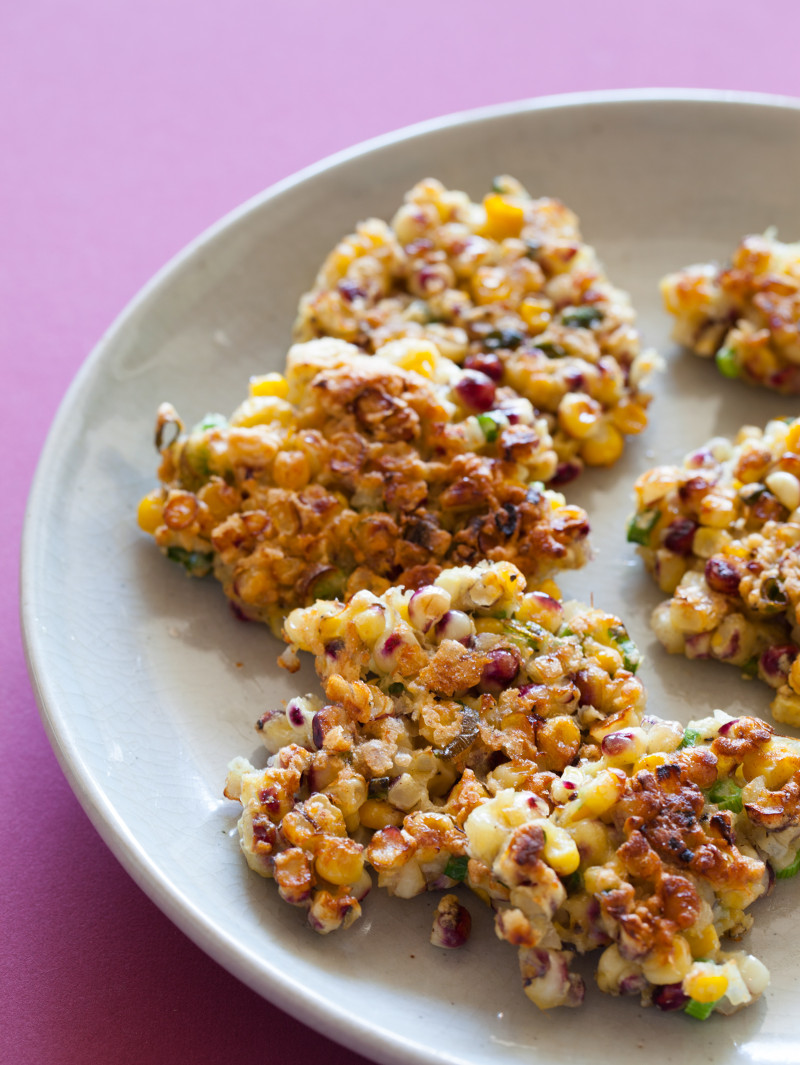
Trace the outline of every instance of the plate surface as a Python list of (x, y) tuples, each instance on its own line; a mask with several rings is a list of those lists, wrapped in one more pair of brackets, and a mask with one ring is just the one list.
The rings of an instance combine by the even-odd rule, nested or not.
[(249, 374), (282, 368), (296, 304), (329, 248), (362, 217), (391, 215), (408, 187), (430, 174), (479, 198), (497, 173), (512, 173), (535, 195), (556, 195), (578, 212), (585, 239), (596, 246), (613, 280), (632, 293), (644, 338), (668, 358), (648, 428), (613, 470), (589, 472), (566, 493), (591, 513), (596, 556), (588, 568), (561, 581), (565, 592), (620, 613), (648, 658), (642, 670), (653, 712), (685, 721), (717, 707), (767, 714), (768, 689), (742, 681), (734, 669), (666, 657), (650, 634), (647, 619), (659, 596), (623, 536), (634, 476), (657, 461), (674, 461), (709, 437), (798, 410), (798, 403), (722, 380), (712, 366), (674, 348), (656, 287), (662, 273), (696, 260), (727, 257), (740, 236), (776, 225), (784, 240), (800, 238), (800, 104), (765, 97), (656, 91), (553, 98), (462, 115), (413, 128), (341, 154), (268, 191), (221, 222), (166, 267), (122, 315), (81, 369), (52, 427), (30, 499), (23, 554), (23, 620), (29, 664), (46, 728), (72, 786), (101, 834), (139, 884), (185, 932), (239, 978), (300, 1019), (360, 1052), (385, 1062), (624, 1062), (638, 1060), (726, 1062), (793, 1060), (799, 1054), (794, 1012), (798, 986), (794, 910), (800, 884), (790, 880), (757, 907), (757, 927), (745, 943), (772, 971), (772, 986), (761, 1002), (730, 1019), (713, 1018), (703, 1025), (599, 994), (590, 977), (586, 1004), (579, 1012), (540, 1014), (521, 992), (513, 949), (494, 938), (489, 912), (470, 896), (475, 932), (464, 950), (447, 954), (427, 945), (434, 897), (402, 902), (371, 893), (362, 919), (347, 932), (318, 938), (267, 882), (248, 871), (235, 843), (236, 807), (220, 797), (228, 759), (258, 754), (253, 722), (263, 710), (316, 683), (308, 663), (293, 679), (274, 666), (280, 645), (263, 629), (234, 620), (216, 583), (191, 581), (159, 555), (134, 522), (137, 500), (156, 483), (152, 428), (157, 403), (169, 398), (190, 423), (210, 410), (230, 411), (244, 395)]

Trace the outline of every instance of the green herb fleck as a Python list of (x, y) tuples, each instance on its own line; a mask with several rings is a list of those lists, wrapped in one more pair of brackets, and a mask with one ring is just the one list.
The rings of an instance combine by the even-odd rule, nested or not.
[(684, 734), (678, 749), (688, 747), (694, 747), (701, 737), (701, 733), (697, 730), (692, 728), (686, 728)]
[(562, 313), (562, 323), (566, 326), (570, 326), (584, 328), (589, 328), (594, 324), (600, 321), (604, 318), (604, 312), (600, 309), (594, 306), (588, 305), (584, 305), (579, 307), (569, 308)]
[(609, 635), (613, 643), (623, 657), (623, 664), (625, 669), (632, 673), (635, 673), (641, 661), (641, 655), (635, 643), (629, 636), (627, 632), (623, 626), (616, 626), (609, 630)]
[(386, 799), (388, 795), (388, 791), (390, 780), (389, 776), (382, 776), (384, 777), (373, 778), (368, 781), (368, 797), (372, 799)]
[(567, 890), (568, 894), (575, 894), (580, 893), (583, 889), (584, 883), (582, 873), (576, 870), (576, 871), (563, 878), (563, 883)]
[(708, 800), (717, 805), (722, 809), (737, 813), (741, 812), (743, 807), (741, 795), (742, 789), (728, 777), (715, 783), (708, 791)]
[(183, 565), (189, 575), (203, 577), (210, 571), (213, 561), (213, 552), (190, 551), (178, 546), (172, 546), (167, 548), (166, 554), (169, 559)]
[(567, 356), (567, 351), (563, 346), (557, 343), (548, 341), (536, 342), (535, 347), (549, 358), (562, 358)]
[(754, 655), (740, 668), (743, 675), (752, 678), (758, 676), (759, 655)]
[(469, 858), (466, 855), (462, 856), (451, 856), (445, 867), (445, 875), (456, 881), (462, 881), (466, 878)]
[(507, 418), (499, 412), (494, 411), (477, 415), (477, 420), (485, 438), (488, 443), (495, 442), (503, 428), (506, 428), (508, 424)]
[(717, 352), (715, 358), (716, 364), (719, 371), (724, 377), (732, 379), (738, 377), (740, 373), (737, 356), (735, 350), (729, 347), (722, 347)]
[(634, 515), (627, 528), (627, 542), (636, 543), (648, 547), (651, 533), (661, 516), (661, 510), (646, 509)]
[(195, 425), (192, 432), (203, 432), (218, 428), (222, 428), (226, 427), (228, 423), (226, 418), (222, 414), (216, 413), (207, 413), (200, 422)]
[(485, 338), (485, 347), (490, 351), (501, 349), (514, 350), (520, 346), (524, 339), (523, 333), (516, 329), (511, 328), (505, 329), (498, 328), (488, 333)]
[(406, 690), (405, 685), (401, 682), (392, 682), (388, 687), (388, 693), (391, 695), (396, 697), (402, 695)]

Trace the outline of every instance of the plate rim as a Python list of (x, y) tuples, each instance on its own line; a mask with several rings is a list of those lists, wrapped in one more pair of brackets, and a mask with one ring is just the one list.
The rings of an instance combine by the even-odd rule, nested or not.
[(26, 506), (21, 539), (19, 611), (25, 659), (39, 715), (52, 748), (72, 790), (99, 835), (135, 883), (184, 934), (227, 971), (281, 1009), (328, 1038), (379, 1061), (394, 1063), (414, 1061), (422, 1065), (461, 1061), (440, 1048), (425, 1048), (328, 1002), (321, 994), (280, 972), (229, 933), (179, 889), (129, 829), (70, 734), (63, 714), (58, 709), (58, 696), (48, 684), (45, 643), (36, 623), (35, 564), (38, 520), (47, 507), (44, 492), (49, 470), (58, 462), (57, 441), (83, 386), (119, 333), (139, 310), (182, 266), (219, 236), (265, 203), (326, 172), (389, 147), (442, 130), (535, 112), (576, 109), (617, 104), (702, 103), (800, 113), (800, 97), (747, 91), (681, 88), (633, 88), (553, 94), (462, 110), (407, 125), (346, 147), (279, 180), (224, 214), (169, 258), (121, 309), (82, 362), (60, 402), (39, 455)]

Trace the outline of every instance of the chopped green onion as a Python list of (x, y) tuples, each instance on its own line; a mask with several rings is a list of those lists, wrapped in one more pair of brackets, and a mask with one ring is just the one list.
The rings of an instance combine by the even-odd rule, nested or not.
[(780, 870), (775, 870), (775, 877), (781, 879), (787, 879), (796, 875), (800, 870), (800, 851), (791, 863), (787, 866)]
[(609, 635), (612, 641), (622, 656), (624, 668), (630, 672), (635, 673), (641, 661), (641, 655), (635, 643), (629, 636), (627, 632), (623, 626), (616, 626), (609, 631)]
[(575, 635), (574, 631), (568, 624), (564, 624), (557, 633), (558, 637), (566, 637)]
[(536, 343), (535, 347), (549, 358), (564, 358), (567, 354), (566, 349), (561, 345), (554, 342), (545, 341)]
[(477, 420), (485, 438), (488, 443), (494, 442), (498, 437), (501, 431), (507, 427), (509, 423), (507, 417), (500, 412), (494, 411), (477, 415)]
[(684, 1008), (685, 1013), (699, 1020), (706, 1020), (711, 1014), (720, 1000), (716, 1000), (712, 1002), (700, 1002), (691, 998), (688, 1003)]
[(716, 364), (719, 371), (724, 377), (732, 379), (738, 377), (740, 373), (736, 352), (731, 347), (723, 347), (718, 350), (715, 357)]
[(563, 312), (562, 317), (562, 323), (567, 326), (573, 326), (583, 328), (588, 328), (597, 322), (601, 321), (604, 317), (604, 312), (595, 306), (585, 305), (568, 309)]
[(583, 877), (580, 871), (576, 870), (576, 871), (563, 878), (563, 882), (569, 894), (576, 894), (582, 891), (584, 884)]
[(462, 856), (451, 856), (444, 870), (446, 876), (458, 881), (462, 881), (466, 878), (469, 858), (466, 855)]
[(207, 413), (199, 423), (193, 428), (192, 432), (202, 432), (217, 428), (222, 428), (226, 427), (228, 423), (226, 418), (222, 414), (216, 413)]
[(741, 795), (742, 789), (730, 779), (726, 778), (715, 783), (708, 791), (708, 800), (717, 805), (722, 809), (737, 813), (741, 812), (743, 807)]
[(406, 690), (405, 685), (401, 682), (392, 682), (388, 687), (388, 693), (393, 696), (399, 696), (403, 694)]
[(547, 634), (543, 628), (532, 621), (522, 622), (515, 620), (509, 620), (503, 625), (503, 630), (513, 641), (518, 643), (522, 641), (538, 653), (543, 648), (543, 641)]
[(679, 748), (692, 747), (696, 745), (702, 734), (698, 730), (690, 728), (686, 728), (681, 743), (679, 744)]
[(742, 675), (753, 678), (757, 676), (759, 663), (759, 655), (753, 655), (741, 668)]
[(523, 333), (516, 329), (511, 328), (503, 329), (497, 328), (488, 333), (485, 339), (485, 345), (487, 349), (491, 351), (499, 349), (505, 349), (514, 350), (520, 346), (524, 339)]
[(627, 528), (627, 541), (645, 546), (649, 544), (650, 536), (661, 515), (661, 510), (655, 510), (647, 509), (634, 515)]
[(205, 576), (211, 568), (213, 561), (213, 552), (190, 551), (178, 546), (172, 546), (167, 548), (166, 554), (169, 559), (183, 565), (189, 575), (198, 576)]

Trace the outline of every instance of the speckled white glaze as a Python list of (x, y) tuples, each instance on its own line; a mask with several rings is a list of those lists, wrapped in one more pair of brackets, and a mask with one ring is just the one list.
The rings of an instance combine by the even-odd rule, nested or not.
[(590, 985), (586, 1006), (574, 1013), (539, 1014), (521, 993), (513, 950), (493, 937), (489, 913), (471, 898), (475, 933), (462, 952), (440, 952), (427, 945), (434, 898), (400, 902), (371, 894), (362, 920), (347, 933), (320, 938), (240, 858), (235, 840), (236, 807), (220, 797), (226, 762), (259, 749), (252, 722), (263, 709), (316, 684), (309, 666), (292, 679), (274, 666), (279, 645), (264, 629), (235, 621), (214, 582), (193, 582), (162, 558), (135, 525), (136, 502), (154, 484), (153, 417), (158, 402), (169, 398), (190, 421), (213, 409), (229, 411), (243, 395), (247, 376), (281, 367), (297, 302), (329, 247), (361, 217), (391, 213), (407, 187), (430, 173), (479, 197), (496, 172), (514, 173), (535, 193), (558, 196), (580, 213), (585, 239), (596, 245), (613, 279), (633, 294), (645, 338), (669, 358), (648, 429), (613, 470), (587, 474), (568, 494), (590, 510), (597, 556), (587, 569), (562, 581), (565, 591), (622, 613), (648, 658), (643, 670), (653, 712), (685, 720), (717, 706), (767, 713), (768, 691), (721, 666), (670, 659), (655, 644), (646, 620), (658, 596), (623, 537), (633, 477), (656, 460), (671, 461), (706, 438), (797, 409), (797, 403), (719, 379), (712, 365), (675, 350), (656, 290), (661, 273), (698, 259), (725, 258), (740, 236), (775, 223), (784, 239), (800, 239), (800, 110), (794, 102), (727, 94), (654, 91), (566, 97), (512, 105), (434, 122), (346, 152), (270, 190), (225, 219), (164, 269), (116, 322), (79, 373), (52, 428), (31, 496), (24, 541), (22, 613), (29, 663), (46, 727), (64, 770), (102, 836), (147, 893), (198, 943), (237, 976), (291, 1013), (364, 1054), (389, 1062), (590, 1062), (781, 1062), (800, 1059), (794, 1012), (800, 983), (794, 963), (800, 944), (792, 909), (800, 899), (800, 877), (758, 905), (758, 927), (748, 944), (772, 969), (773, 985), (760, 1004), (732, 1018), (701, 1024), (602, 996)]

